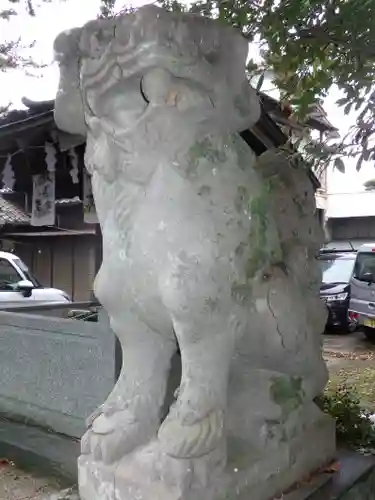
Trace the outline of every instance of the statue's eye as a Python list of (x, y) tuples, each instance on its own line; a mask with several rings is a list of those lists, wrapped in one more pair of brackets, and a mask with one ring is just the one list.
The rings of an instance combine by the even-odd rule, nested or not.
[(148, 105), (150, 101), (149, 100), (144, 90), (143, 81), (143, 76), (142, 79), (140, 81), (140, 92), (143, 98)]

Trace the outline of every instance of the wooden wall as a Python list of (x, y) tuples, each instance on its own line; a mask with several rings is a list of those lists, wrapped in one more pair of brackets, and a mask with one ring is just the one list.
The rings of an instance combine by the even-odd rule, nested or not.
[(66, 292), (76, 301), (84, 301), (92, 299), (92, 285), (96, 273), (95, 268), (96, 236), (92, 235), (28, 237), (18, 237), (15, 243), (15, 252), (29, 267), (33, 273), (43, 285), (60, 289)]

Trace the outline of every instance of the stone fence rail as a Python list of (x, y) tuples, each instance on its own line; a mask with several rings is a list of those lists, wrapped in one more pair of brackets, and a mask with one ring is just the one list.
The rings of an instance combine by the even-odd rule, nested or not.
[(109, 326), (108, 319), (101, 311), (98, 323), (88, 322), (47, 315), (18, 312), (0, 312), (0, 416), (8, 419), (38, 426), (69, 436), (79, 438), (85, 430), (85, 418), (100, 404), (106, 399), (115, 382), (115, 338)]

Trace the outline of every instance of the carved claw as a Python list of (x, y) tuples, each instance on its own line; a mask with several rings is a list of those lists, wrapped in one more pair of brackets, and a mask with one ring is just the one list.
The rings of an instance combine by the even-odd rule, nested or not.
[(92, 427), (94, 420), (100, 416), (103, 412), (103, 405), (102, 405), (97, 408), (86, 418), (85, 423), (87, 428), (89, 429)]
[(116, 411), (109, 416), (104, 413), (102, 405), (95, 413), (100, 413), (92, 422), (91, 426), (82, 438), (81, 443), (81, 454), (92, 454), (94, 461), (101, 461), (107, 464), (111, 464), (132, 451), (137, 447), (146, 442), (152, 435), (156, 433), (159, 423), (158, 421), (145, 423), (137, 420), (134, 417), (128, 410)]
[(109, 417), (113, 416), (116, 412), (118, 412), (126, 410), (126, 406), (120, 407), (115, 404), (110, 404), (104, 403), (94, 410), (87, 418), (85, 422), (86, 423), (86, 427), (89, 428), (93, 427), (94, 423), (94, 421), (100, 417), (102, 415), (106, 415), (104, 416)]
[(80, 445), (81, 453), (82, 455), (86, 455), (90, 454), (90, 440), (92, 432), (89, 428), (82, 437), (81, 440)]
[(160, 428), (158, 434), (159, 439), (162, 443), (165, 451), (168, 455), (177, 458), (196, 458), (207, 454), (215, 448), (222, 441), (224, 434), (224, 415), (222, 411), (213, 411), (204, 418), (190, 425), (184, 424), (181, 419), (175, 418), (171, 416), (166, 419)]

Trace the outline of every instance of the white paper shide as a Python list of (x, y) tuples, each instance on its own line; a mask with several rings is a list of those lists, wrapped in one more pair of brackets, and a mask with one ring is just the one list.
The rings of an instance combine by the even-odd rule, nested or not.
[(54, 225), (55, 221), (55, 172), (47, 172), (44, 174), (33, 175), (33, 187), (32, 210), (31, 226), (43, 226)]
[(98, 221), (94, 199), (90, 174), (84, 168), (83, 175), (83, 197), (84, 219), (84, 223), (90, 223), (94, 224), (98, 223)]

